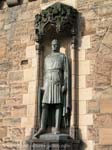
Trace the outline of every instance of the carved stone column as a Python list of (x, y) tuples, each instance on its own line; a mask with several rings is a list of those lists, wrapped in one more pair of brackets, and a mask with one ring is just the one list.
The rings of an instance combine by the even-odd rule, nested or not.
[[(40, 41), (36, 39), (36, 44), (35, 42), (36, 46), (36, 50), (37, 62), (37, 77), (36, 90), (37, 91), (36, 94), (37, 100), (38, 98), (38, 94), (39, 84), (40, 70), (40, 58), (41, 50), (41, 46)], [(38, 119), (35, 121), (35, 128), (38, 128), (39, 127), (39, 123), (40, 121), (38, 115), (39, 115), (38, 112), (38, 106), (37, 108), (38, 104), (38, 99), (37, 101), (37, 105), (35, 109), (36, 109), (37, 114), (36, 115)], [(37, 36), (37, 38), (38, 38), (38, 37)]]
[(72, 32), (72, 39), (70, 48), (71, 58), (71, 71), (72, 87), (72, 94), (71, 92), (72, 96), (71, 100), (72, 102), (72, 111), (71, 116), (70, 129), (70, 133), (71, 137), (77, 141), (79, 140), (79, 136), (78, 133), (79, 135), (78, 131), (79, 133), (78, 128), (78, 96), (77, 87), (78, 81), (77, 77), (78, 71), (78, 64), (77, 60), (78, 62), (77, 49), (77, 30), (73, 29)]

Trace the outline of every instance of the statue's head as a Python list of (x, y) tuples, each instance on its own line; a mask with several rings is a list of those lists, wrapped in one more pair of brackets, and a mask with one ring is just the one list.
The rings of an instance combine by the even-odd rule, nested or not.
[(52, 40), (52, 44), (51, 42), (52, 47), (52, 51), (55, 52), (59, 52), (60, 46), (59, 41), (56, 39)]

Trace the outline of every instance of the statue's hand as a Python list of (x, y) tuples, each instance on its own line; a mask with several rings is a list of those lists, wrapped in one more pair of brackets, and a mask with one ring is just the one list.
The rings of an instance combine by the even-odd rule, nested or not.
[(45, 88), (43, 87), (41, 87), (41, 90), (45, 90)]
[(62, 86), (62, 93), (66, 92), (67, 88), (64, 86)]

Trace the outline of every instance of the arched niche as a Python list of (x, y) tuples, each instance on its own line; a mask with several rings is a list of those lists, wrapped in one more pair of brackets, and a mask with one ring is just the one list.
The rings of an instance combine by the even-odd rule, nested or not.
[[(71, 96), (72, 110), (71, 115), (70, 130), (70, 134), (75, 140), (77, 137), (77, 119), (76, 121), (77, 116), (75, 116), (77, 113), (75, 108), (77, 107), (75, 101), (75, 93), (74, 95), (75, 89), (75, 76), (76, 72), (75, 71), (75, 67), (76, 63), (75, 62), (77, 42), (78, 28), (77, 21), (78, 23), (78, 14), (77, 10), (70, 6), (58, 2), (43, 10), (39, 15), (38, 13), (35, 17), (35, 24), (36, 42), (37, 60), (38, 60), (37, 65), (38, 66), (37, 71), (37, 91), (39, 86), (42, 86), (43, 82), (43, 73), (44, 67), (43, 69), (44, 60), (45, 56), (49, 54), (51, 49), (51, 42), (53, 39), (57, 39), (60, 41), (61, 49), (60, 47), (61, 52), (66, 54), (69, 57), (71, 66)], [(37, 115), (38, 117), (38, 112)], [(38, 127), (38, 122), (37, 125)]]

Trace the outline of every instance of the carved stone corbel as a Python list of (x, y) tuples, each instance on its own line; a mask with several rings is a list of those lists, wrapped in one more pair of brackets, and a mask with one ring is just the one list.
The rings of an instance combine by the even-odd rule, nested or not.
[(20, 3), (20, 0), (7, 0), (7, 5), (10, 7), (17, 5)]

